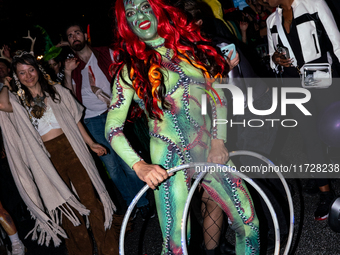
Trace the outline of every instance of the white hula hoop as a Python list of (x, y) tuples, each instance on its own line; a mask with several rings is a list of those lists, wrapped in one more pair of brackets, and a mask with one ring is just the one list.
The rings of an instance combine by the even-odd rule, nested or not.
[[(121, 226), (119, 242), (119, 254), (121, 255), (125, 255), (124, 248), (124, 244), (126, 228), (127, 227), (128, 221), (133, 209), (136, 205), (138, 201), (141, 197), (149, 188), (150, 187), (146, 184), (138, 193), (133, 200), (129, 206), (126, 212)], [(169, 175), (170, 173), (174, 173), (176, 172), (186, 168), (190, 168), (191, 165), (189, 164), (185, 164), (169, 169), (168, 171)]]
[[(237, 176), (241, 177), (254, 187), (259, 193), (266, 203), (270, 211), (273, 220), (275, 231), (275, 237), (276, 241), (274, 254), (279, 254), (280, 238), (280, 234), (279, 227), (277, 219), (274, 208), (265, 194), (260, 187), (249, 178), (243, 174), (238, 172), (232, 172)], [(138, 201), (145, 192), (150, 188), (146, 184), (138, 193), (133, 200), (129, 206), (125, 215), (121, 228), (119, 242), (119, 255), (125, 255), (124, 247), (125, 235), (127, 225), (128, 221), (133, 209), (136, 205)], [(181, 233), (182, 237), (182, 247), (184, 255), (188, 255), (187, 251), (186, 242), (186, 233), (185, 228), (186, 224), (183, 224), (183, 222), (186, 222), (189, 205), (193, 194), (200, 180), (204, 177), (206, 173), (200, 173), (190, 189), (184, 210), (182, 219), (182, 227)], [(284, 255), (288, 254), (292, 240), (293, 235), (294, 217), (294, 213), (292, 200), (290, 191), (286, 182), (281, 173), (277, 172), (278, 175), (284, 187), (287, 194), (290, 211), (290, 225), (289, 234), (285, 250)], [(257, 153), (252, 152), (248, 151), (235, 151), (229, 153), (229, 157), (235, 156), (239, 156), (246, 155), (255, 157), (260, 159), (272, 166), (275, 166), (270, 160)], [(199, 163), (191, 163), (182, 165), (169, 169), (167, 173), (173, 173), (187, 168), (191, 168), (197, 166), (216, 166), (217, 164), (203, 162), (203, 163), (197, 162)]]
[[(275, 234), (275, 249), (274, 254), (279, 254), (280, 246), (280, 231), (278, 222), (275, 211), (270, 201), (266, 195), (258, 185), (251, 179), (247, 177), (243, 174), (239, 172), (231, 172), (235, 175), (241, 178), (255, 188), (255, 189), (261, 196), (265, 202), (269, 210), (274, 224)], [(184, 209), (182, 218), (181, 237), (182, 249), (184, 255), (188, 255), (187, 247), (186, 232), (186, 228), (187, 216), (189, 212), (189, 208), (192, 197), (199, 183), (204, 177), (207, 173), (200, 173), (193, 184), (189, 192), (186, 203)], [(206, 167), (219, 165), (212, 163), (195, 163), (195, 166), (204, 166)]]

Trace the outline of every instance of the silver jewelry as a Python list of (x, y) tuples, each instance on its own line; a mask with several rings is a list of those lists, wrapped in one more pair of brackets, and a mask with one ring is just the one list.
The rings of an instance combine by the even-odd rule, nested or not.
[(46, 95), (41, 96), (37, 95), (38, 96), (34, 97), (33, 98), (34, 105), (36, 105), (42, 108), (46, 109), (46, 106), (44, 101), (46, 97)]
[(18, 88), (17, 94), (21, 99), (24, 102), (26, 102), (25, 93), (26, 92), (22, 89), (21, 84), (16, 74), (14, 73), (13, 72), (13, 77), (15, 81), (16, 85)]

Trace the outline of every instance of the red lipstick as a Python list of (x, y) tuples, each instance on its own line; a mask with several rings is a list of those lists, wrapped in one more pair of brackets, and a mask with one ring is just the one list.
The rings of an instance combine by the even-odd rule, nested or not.
[(147, 20), (142, 22), (141, 22), (139, 26), (140, 29), (146, 30), (150, 28), (151, 26), (151, 22)]

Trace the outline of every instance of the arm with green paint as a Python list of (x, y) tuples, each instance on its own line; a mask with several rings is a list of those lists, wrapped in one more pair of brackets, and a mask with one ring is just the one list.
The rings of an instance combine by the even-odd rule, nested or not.
[[(227, 139), (227, 124), (215, 124), (213, 119), (220, 119), (227, 120), (227, 102), (226, 98), (222, 89), (215, 89), (216, 94), (211, 94), (210, 99), (211, 106), (213, 112), (212, 117), (213, 124), (212, 127), (212, 133), (211, 148), (208, 155), (207, 162), (211, 162), (221, 164), (225, 164), (229, 158), (229, 154), (227, 148), (225, 147), (225, 143)], [(217, 94), (219, 97), (218, 99)]]
[[(142, 160), (142, 159), (133, 149), (130, 145), (123, 132), (124, 123), (125, 123), (129, 109), (131, 103), (135, 94), (135, 90), (127, 84), (117, 75), (114, 82), (112, 94), (112, 99), (107, 118), (105, 129), (106, 136), (112, 147), (116, 152), (136, 173), (141, 180), (147, 183), (150, 188), (154, 189), (168, 177), (168, 173), (158, 165), (149, 164)], [(127, 76), (126, 67), (122, 70), (125, 81), (129, 80)]]

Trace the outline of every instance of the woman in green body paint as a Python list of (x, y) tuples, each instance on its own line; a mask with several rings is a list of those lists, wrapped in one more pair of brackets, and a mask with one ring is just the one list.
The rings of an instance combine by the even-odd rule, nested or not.
[[(180, 172), (170, 178), (165, 169), (190, 162), (210, 162), (224, 164), (228, 161), (228, 152), (224, 144), (226, 140), (226, 125), (211, 128), (211, 121), (209, 117), (201, 114), (201, 94), (209, 90), (212, 112), (214, 118), (226, 118), (226, 100), (222, 91), (213, 88), (213, 77), (226, 74), (225, 62), (200, 34), (195, 24), (187, 24), (186, 19), (177, 8), (166, 5), (159, 0), (118, 0), (115, 5), (117, 25), (113, 71), (115, 75), (113, 82), (113, 97), (108, 115), (105, 132), (113, 148), (137, 174), (145, 182), (154, 190), (158, 215), (164, 240), (162, 254), (182, 254), (180, 233), (182, 213), (194, 171), (190, 169)], [(203, 223), (206, 254), (216, 254), (222, 221), (222, 210), (226, 212), (236, 233), (236, 254), (259, 254), (259, 239), (258, 222), (250, 196), (242, 180), (228, 173), (213, 173), (207, 175), (201, 186), (206, 190), (203, 195), (204, 223)], [(122, 131), (132, 99), (134, 100), (147, 115), (150, 135), (150, 148), (152, 164), (145, 163), (130, 146)]]

